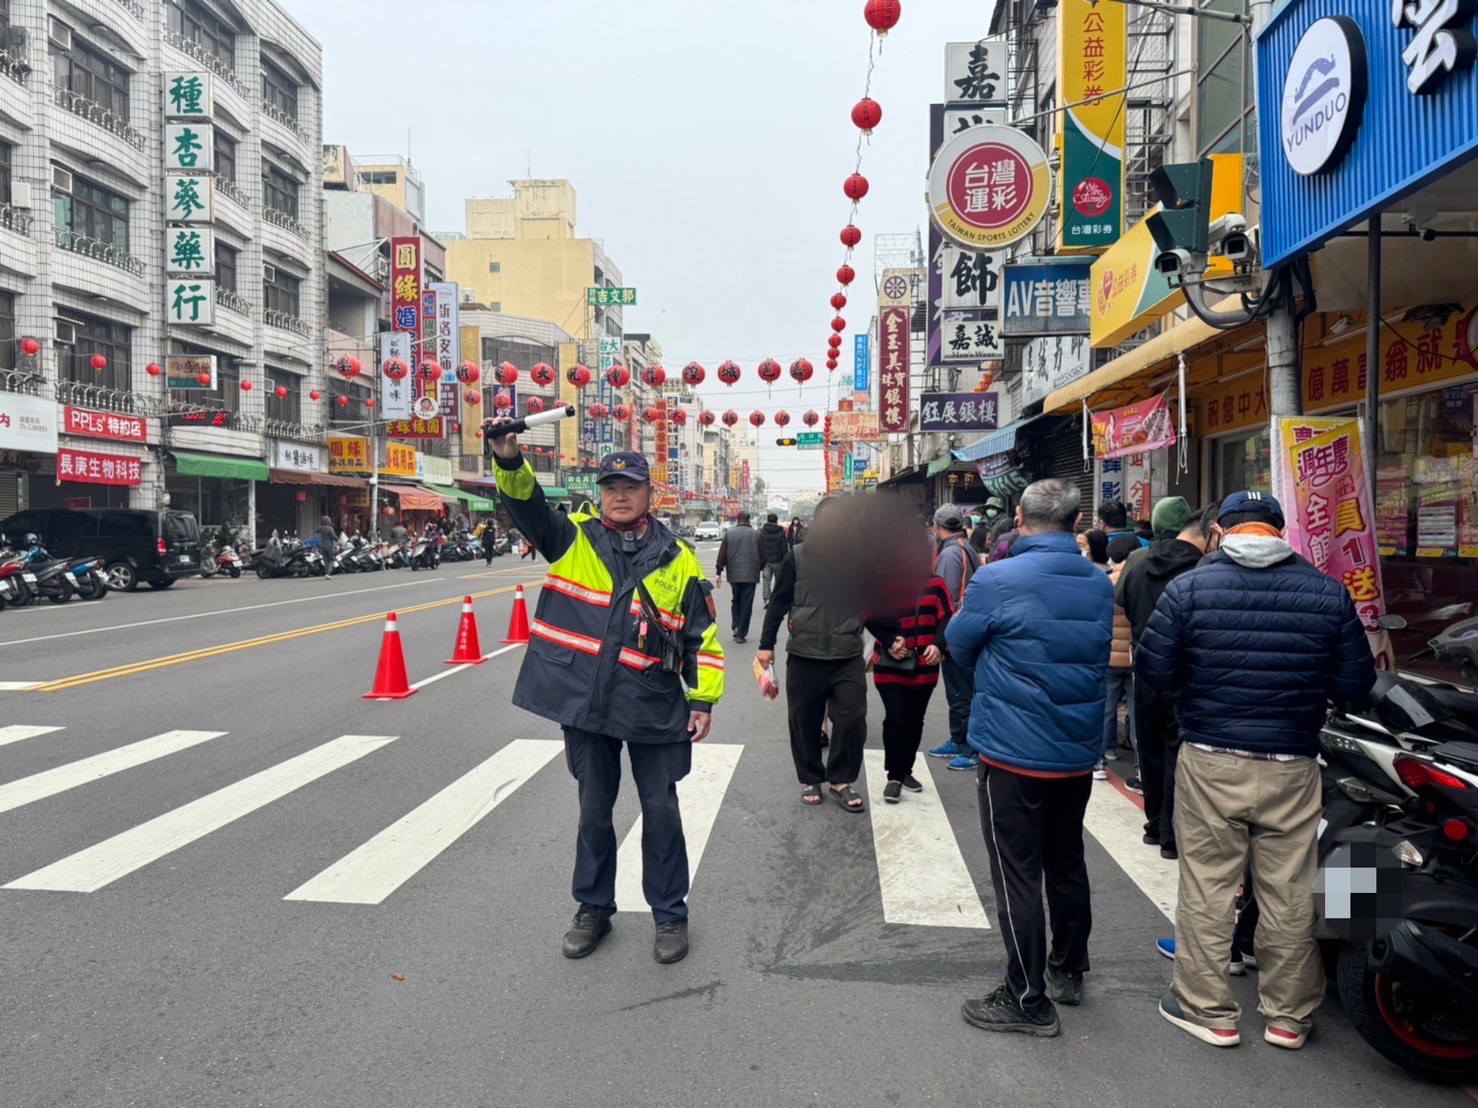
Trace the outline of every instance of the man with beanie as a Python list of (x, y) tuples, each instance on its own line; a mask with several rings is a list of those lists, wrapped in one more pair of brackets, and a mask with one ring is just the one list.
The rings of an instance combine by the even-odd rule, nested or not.
[(781, 565), (789, 552), (789, 543), (785, 529), (779, 525), (777, 513), (769, 513), (759, 532), (760, 544), (764, 562), (761, 575), (763, 586), (763, 602), (767, 606), (771, 599), (773, 583)]
[[(958, 611), (963, 601), (965, 590), (979, 565), (978, 556), (965, 537), (963, 512), (953, 504), (945, 504), (937, 510), (933, 519), (933, 532), (938, 544), (934, 564), (934, 574), (943, 581), (950, 598), (952, 611)], [(941, 666), (946, 691), (950, 736), (947, 742), (928, 751), (929, 756), (950, 759), (947, 768), (954, 770), (976, 770), (979, 758), (966, 740), (974, 689), (973, 674), (969, 669), (955, 662), (951, 654), (946, 653)]]
[(1347, 589), (1296, 554), (1283, 537), (1285, 521), (1280, 504), (1266, 493), (1235, 492), (1220, 505), (1214, 528), (1220, 548), (1200, 565), (1167, 585), (1136, 648), (1137, 680), (1163, 693), (1177, 692), (1182, 747), (1177, 774), (1177, 814), (1180, 848), (1176, 954), (1172, 987), (1159, 1003), (1162, 1018), (1206, 1043), (1223, 1048), (1238, 1045), (1240, 1013), (1228, 980), (1233, 941), (1235, 898), (1255, 842), (1256, 859), (1250, 875), (1261, 914), (1257, 931), (1259, 994), (1265, 1042), (1288, 1050), (1303, 1047), (1325, 990), (1325, 976), (1314, 934), (1318, 827), (1322, 813), (1319, 737), (1330, 699), (1352, 703), (1366, 696), (1376, 677), (1367, 637)]

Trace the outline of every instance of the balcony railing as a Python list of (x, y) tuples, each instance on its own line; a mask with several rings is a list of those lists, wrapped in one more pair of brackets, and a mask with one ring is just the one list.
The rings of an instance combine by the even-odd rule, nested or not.
[(160, 410), (160, 401), (132, 392), (77, 381), (61, 380), (56, 383), (56, 395), (59, 403), (100, 410), (146, 416), (158, 414)]
[(217, 192), (226, 196), (245, 208), (250, 208), (250, 200), (248, 194), (234, 182), (229, 180), (219, 173), (215, 173), (211, 175), (215, 182)]
[(57, 248), (99, 260), (141, 278), (145, 275), (146, 267), (144, 262), (113, 245), (58, 226), (54, 231)]
[(14, 369), (0, 369), (0, 391), (35, 396), (46, 396), (48, 380), (39, 372)]
[(163, 41), (179, 49), (223, 80), (242, 96), (247, 96), (245, 84), (232, 67), (196, 41), (185, 37), (172, 29), (167, 28), (163, 33)]
[(297, 118), (288, 114), (275, 104), (264, 99), (261, 103), (262, 113), (292, 132), (297, 137), (301, 139), (305, 138), (302, 128)]
[(27, 75), (31, 72), (31, 68), (25, 55), (15, 47), (0, 48), (0, 73), (18, 83), (23, 83)]
[(310, 239), (309, 231), (293, 215), (275, 208), (268, 207), (263, 210), (264, 220), (288, 231), (306, 242)]
[(29, 236), (33, 218), (29, 211), (14, 206), (8, 203), (0, 203), (0, 227), (17, 233), (23, 236)]
[(305, 338), (309, 336), (309, 328), (306, 322), (290, 313), (268, 308), (263, 312), (263, 320), (267, 325), (294, 332)]
[(54, 98), (59, 106), (110, 132), (135, 149), (141, 151), (145, 149), (145, 139), (143, 134), (132, 126), (121, 116), (81, 94), (57, 85)]
[(216, 303), (225, 308), (238, 314), (249, 317), (251, 313), (251, 303), (247, 298), (233, 291), (217, 286), (215, 292)]
[(264, 429), (267, 434), (276, 438), (293, 440), (311, 444), (323, 444), (326, 440), (325, 428), (321, 425), (307, 425), (300, 422), (268, 418), (264, 421)]
[(135, 0), (115, 0), (116, 3), (126, 11), (137, 21), (141, 23), (145, 20), (145, 11), (143, 5)]

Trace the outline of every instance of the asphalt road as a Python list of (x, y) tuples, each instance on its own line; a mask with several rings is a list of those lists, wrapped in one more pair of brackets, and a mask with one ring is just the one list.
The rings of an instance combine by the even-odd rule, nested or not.
[[(1113, 783), (1096, 785), (1088, 851), (1094, 890), (1093, 966), (1083, 1007), (1065, 1010), (1058, 1040), (986, 1035), (961, 1022), (958, 1003), (997, 984), (1003, 960), (971, 777), (928, 763), (925, 796), (863, 815), (800, 806), (780, 704), (763, 702), (748, 671), (753, 645), (730, 650), (729, 691), (683, 791), (694, 864), (692, 955), (670, 968), (651, 960), (652, 923), (638, 897), (623, 898), (614, 933), (591, 959), (570, 963), (558, 951), (574, 907), (568, 891), (577, 803), (554, 726), (509, 707), (520, 648), (466, 669), (449, 668), (461, 597), (475, 594), (484, 653), (499, 650), (517, 583), (536, 584), (544, 568), (503, 558), (494, 562), (317, 581), (187, 581), (171, 590), (0, 613), (0, 802), (0, 1105), (449, 1108), (453, 1106), (680, 1105), (1372, 1105), (1440, 1108), (1473, 1103), (1466, 1092), (1419, 1083), (1377, 1056), (1351, 1029), (1331, 995), (1308, 1049), (1292, 1055), (1261, 1043), (1253, 974), (1235, 984), (1246, 1011), (1242, 1048), (1216, 1052), (1166, 1025), (1154, 1011), (1170, 970), (1152, 946), (1168, 929), (1174, 867), (1138, 841), (1138, 812)], [(412, 682), (435, 678), (407, 701), (366, 702), (386, 612), (398, 611)], [(616, 813), (623, 841), (637, 814), (627, 796)], [(930, 736), (943, 737), (942, 692), (931, 710)], [(873, 698), (869, 751), (877, 751), (881, 708)]]

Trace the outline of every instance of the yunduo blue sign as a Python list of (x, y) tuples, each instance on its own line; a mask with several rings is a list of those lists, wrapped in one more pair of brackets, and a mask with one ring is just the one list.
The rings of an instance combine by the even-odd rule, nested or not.
[(1314, 249), (1478, 154), (1478, 94), (1472, 8), (1464, 3), (1425, 3), (1384, 0), (1291, 0), (1274, 14), (1257, 39), (1258, 113), (1264, 265), (1272, 266)]
[(853, 390), (857, 392), (870, 392), (870, 334), (856, 334), (854, 338), (854, 357)]

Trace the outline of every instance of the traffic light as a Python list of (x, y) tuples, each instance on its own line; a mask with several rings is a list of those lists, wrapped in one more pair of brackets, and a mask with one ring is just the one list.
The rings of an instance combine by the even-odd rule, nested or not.
[(796, 447), (798, 440), (792, 437), (790, 438), (776, 438), (776, 445), (782, 447)]
[(1197, 163), (1165, 164), (1151, 174), (1149, 184), (1163, 210), (1149, 216), (1146, 222), (1158, 248), (1163, 253), (1182, 251), (1194, 255), (1205, 255), (1208, 249), (1213, 175), (1213, 162), (1208, 158), (1203, 158)]

